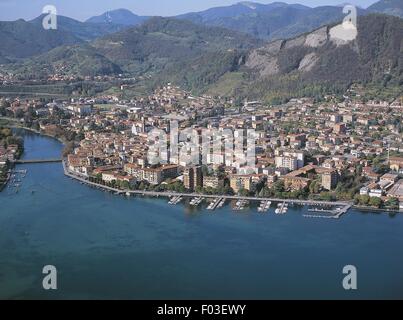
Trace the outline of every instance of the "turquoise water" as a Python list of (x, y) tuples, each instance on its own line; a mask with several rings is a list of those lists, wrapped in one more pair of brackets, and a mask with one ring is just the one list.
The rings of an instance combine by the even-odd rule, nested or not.
[[(17, 195), (8, 187), (0, 195), (0, 298), (5, 299), (105, 299), (279, 299), (388, 298), (403, 299), (403, 215), (374, 214), (352, 211), (339, 220), (309, 219), (301, 217), (307, 208), (294, 207), (284, 216), (275, 216), (273, 207), (268, 215), (259, 215), (255, 209), (241, 213), (235, 213), (227, 206), (212, 213), (204, 209), (192, 210), (186, 205), (170, 206), (165, 199), (126, 198), (95, 190), (64, 177), (60, 163), (17, 166), (29, 170)], [(63, 148), (58, 141), (27, 132), (25, 139), (26, 159), (57, 157)], [(58, 290), (49, 292), (42, 289), (42, 267), (49, 264), (58, 267)], [(358, 268), (358, 291), (346, 291), (342, 288), (343, 266), (352, 264)]]

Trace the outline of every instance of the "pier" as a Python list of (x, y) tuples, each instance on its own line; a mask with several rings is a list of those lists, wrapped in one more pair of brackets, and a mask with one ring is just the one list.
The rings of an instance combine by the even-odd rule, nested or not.
[(181, 197), (183, 196), (174, 196), (169, 202), (169, 204), (174, 205), (175, 205), (181, 202), (183, 198)]
[(280, 203), (278, 207), (275, 211), (276, 214), (281, 215), (286, 214), (288, 210), (288, 205), (286, 201), (282, 201), (282, 203)]
[(309, 218), (313, 218), (334, 219), (338, 219), (340, 218), (349, 211), (352, 206), (353, 205), (346, 203), (343, 207), (339, 207), (333, 210), (319, 209), (310, 209), (308, 210), (312, 212), (316, 212), (319, 214), (307, 214), (303, 215), (304, 217)]
[(217, 198), (211, 202), (207, 208), (209, 210), (213, 211), (219, 207), (221, 207), (223, 206), (225, 202), (225, 198), (221, 197), (222, 198)]
[(241, 211), (245, 210), (246, 206), (250, 205), (249, 204), (249, 200), (242, 199), (237, 201), (234, 208), (232, 209), (236, 211)]
[(202, 197), (197, 197), (195, 198), (194, 198), (188, 203), (192, 206), (196, 207), (200, 205), (202, 203), (203, 199)]
[(264, 200), (266, 201), (261, 201), (260, 206), (258, 208), (258, 212), (263, 213), (265, 213), (269, 211), (271, 205), (271, 201)]

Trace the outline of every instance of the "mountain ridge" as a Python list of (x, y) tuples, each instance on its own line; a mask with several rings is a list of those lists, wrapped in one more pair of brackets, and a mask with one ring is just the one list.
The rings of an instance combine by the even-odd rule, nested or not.
[(84, 22), (89, 23), (100, 23), (115, 24), (127, 26), (133, 26), (138, 25), (144, 22), (150, 18), (146, 16), (140, 16), (135, 14), (129, 10), (121, 8), (119, 9), (108, 11), (100, 15), (91, 17)]
[[(58, 29), (65, 32), (73, 34), (76, 37), (84, 41), (94, 40), (95, 39), (111, 33), (117, 32), (127, 27), (126, 26), (117, 24), (109, 23), (93, 23), (81, 22), (77, 20), (64, 16), (58, 15), (57, 17)], [(47, 15), (43, 14), (34, 19), (27, 22), (37, 25), (41, 28), (43, 19)]]
[(20, 59), (28, 58), (40, 54), (44, 53), (52, 49), (62, 45), (68, 45), (77, 44), (82, 41), (71, 33), (60, 30), (44, 30), (41, 26), (35, 25), (22, 19), (14, 21), (0, 22), (0, 37), (2, 44), (0, 47), (0, 64), (14, 62)]

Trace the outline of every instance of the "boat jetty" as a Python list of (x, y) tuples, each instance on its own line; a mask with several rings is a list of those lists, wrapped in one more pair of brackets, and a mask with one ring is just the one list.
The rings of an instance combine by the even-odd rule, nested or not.
[(183, 199), (182, 196), (176, 196), (172, 197), (168, 203), (172, 205), (176, 205), (180, 203)]
[(26, 176), (27, 172), (27, 170), (13, 170), (9, 172), (8, 185), (8, 187), (11, 191), (11, 193), (18, 193), (23, 180)]
[(261, 201), (260, 205), (257, 210), (258, 210), (259, 213), (264, 213), (268, 212), (272, 203), (271, 201), (267, 200), (263, 201)]
[(233, 208), (233, 210), (237, 211), (241, 211), (246, 209), (246, 208), (249, 204), (250, 202), (247, 200), (238, 200)]
[(226, 201), (226, 199), (224, 198), (216, 198), (208, 205), (207, 210), (211, 210), (212, 211), (218, 208), (219, 208), (223, 207)]
[(278, 207), (275, 211), (276, 214), (281, 215), (286, 214), (288, 211), (288, 203), (284, 202), (283, 202), (279, 204), (278, 203)]
[(189, 204), (192, 206), (196, 207), (200, 205), (204, 199), (203, 197), (197, 197), (193, 198), (192, 200), (190, 200)]
[(307, 210), (312, 213), (310, 214), (304, 214), (303, 216), (307, 218), (314, 218), (335, 219), (339, 219), (342, 215), (346, 214), (351, 207), (350, 203), (345, 205), (346, 206), (337, 206), (333, 207), (322, 205), (319, 206), (322, 208), (312, 207)]

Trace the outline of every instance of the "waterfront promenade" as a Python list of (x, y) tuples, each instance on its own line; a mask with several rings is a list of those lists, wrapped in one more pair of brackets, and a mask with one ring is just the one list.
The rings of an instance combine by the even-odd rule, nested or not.
[(63, 160), (63, 169), (65, 175), (82, 183), (98, 188), (117, 193), (118, 194), (147, 196), (154, 197), (170, 197), (177, 196), (194, 198), (192, 197), (201, 197), (209, 199), (215, 199), (218, 197), (222, 197), (229, 200), (237, 200), (260, 201), (283, 202), (293, 204), (312, 206), (339, 206), (344, 208), (338, 213), (337, 218), (344, 214), (352, 207), (352, 203), (338, 201), (334, 202), (310, 200), (288, 199), (267, 198), (255, 197), (241, 196), (233, 195), (235, 196), (225, 195), (211, 195), (195, 193), (160, 192), (139, 190), (123, 190), (110, 187), (104, 185), (89, 181), (86, 177), (71, 173), (67, 168)]

